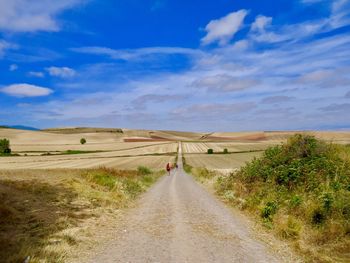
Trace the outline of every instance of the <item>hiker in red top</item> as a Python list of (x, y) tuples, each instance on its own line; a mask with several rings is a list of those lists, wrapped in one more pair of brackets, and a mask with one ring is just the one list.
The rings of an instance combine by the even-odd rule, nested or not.
[(168, 173), (168, 176), (170, 176), (171, 167), (169, 162), (168, 164), (167, 162), (166, 169)]

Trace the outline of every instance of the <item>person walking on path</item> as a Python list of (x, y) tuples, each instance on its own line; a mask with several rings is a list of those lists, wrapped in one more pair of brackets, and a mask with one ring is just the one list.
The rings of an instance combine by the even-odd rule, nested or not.
[(168, 176), (170, 176), (171, 167), (169, 162), (168, 164), (167, 162), (166, 169), (168, 173)]

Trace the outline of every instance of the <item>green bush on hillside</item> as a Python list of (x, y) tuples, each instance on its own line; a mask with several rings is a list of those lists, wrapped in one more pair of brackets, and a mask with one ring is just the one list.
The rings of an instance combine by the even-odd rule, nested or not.
[(238, 176), (242, 177), (245, 182), (249, 183), (258, 181), (271, 183), (279, 186), (283, 186), (290, 190), (294, 189), (299, 186), (305, 186), (307, 191), (311, 191), (322, 186), (320, 183), (330, 182), (330, 188), (338, 187), (343, 188), (348, 186), (349, 182), (348, 173), (349, 163), (340, 158), (339, 151), (337, 146), (320, 141), (311, 136), (303, 135), (298, 134), (290, 138), (286, 144), (279, 146), (270, 147), (264, 153), (262, 158), (256, 158), (244, 167), (238, 172)]
[(208, 149), (207, 152), (207, 154), (213, 154), (214, 153), (213, 149)]
[(85, 138), (81, 138), (80, 141), (80, 142), (82, 145), (86, 143), (86, 139)]
[(10, 141), (7, 139), (0, 139), (0, 154), (11, 154)]
[[(328, 256), (331, 251), (340, 257), (344, 257), (343, 251), (350, 251), (350, 152), (348, 147), (329, 143), (319, 140), (312, 136), (298, 134), (289, 138), (285, 144), (268, 148), (260, 158), (255, 158), (244, 166), (238, 171), (227, 176), (219, 178), (216, 185), (218, 193), (225, 198), (228, 193), (235, 193), (228, 200), (260, 217), (266, 226), (274, 229), (281, 237), (301, 240), (315, 252), (315, 257)], [(329, 250), (325, 251), (325, 243)], [(309, 248), (305, 248), (306, 254)]]

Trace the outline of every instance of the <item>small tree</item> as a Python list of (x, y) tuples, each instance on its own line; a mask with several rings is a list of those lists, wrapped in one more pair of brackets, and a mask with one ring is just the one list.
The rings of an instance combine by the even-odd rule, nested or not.
[(0, 154), (10, 154), (11, 152), (10, 145), (10, 141), (7, 139), (0, 139)]
[(213, 148), (212, 150), (211, 148), (207, 150), (208, 155), (209, 154), (213, 154), (214, 153)]
[(223, 151), (224, 154), (228, 154), (228, 149), (226, 147)]
[(86, 139), (85, 138), (81, 138), (80, 141), (80, 142), (82, 145), (86, 143)]

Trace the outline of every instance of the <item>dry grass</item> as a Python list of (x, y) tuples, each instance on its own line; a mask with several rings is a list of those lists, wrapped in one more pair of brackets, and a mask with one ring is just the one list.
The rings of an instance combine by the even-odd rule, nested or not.
[(261, 153), (257, 152), (249, 152), (245, 153), (221, 154), (186, 154), (185, 156), (187, 164), (194, 167), (199, 167), (206, 168), (211, 170), (216, 169), (214, 170), (227, 169), (235, 169), (239, 168), (247, 162), (256, 157), (260, 156)]
[(101, 218), (112, 217), (114, 210), (124, 207), (139, 194), (152, 184), (160, 175), (159, 173), (148, 175), (141, 175), (136, 171), (121, 171), (104, 168), (90, 170), (56, 170), (0, 171), (0, 197), (2, 201), (0, 207), (0, 262), (23, 262), (27, 255), (31, 257), (31, 262), (65, 262), (66, 257), (87, 234), (86, 229), (86, 223), (89, 222), (91, 228), (95, 227)]

